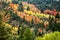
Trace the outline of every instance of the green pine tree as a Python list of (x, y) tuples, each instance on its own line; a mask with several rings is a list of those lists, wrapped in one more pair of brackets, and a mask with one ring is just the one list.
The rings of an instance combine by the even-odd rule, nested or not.
[(19, 1), (19, 5), (18, 9), (19, 7), (18, 11), (23, 11), (23, 6), (22, 1)]
[(55, 18), (59, 18), (59, 13), (57, 13), (55, 17)]
[(27, 27), (24, 33), (24, 37), (23, 40), (32, 40), (32, 33), (30, 29), (30, 28)]
[(30, 27), (33, 27), (34, 25), (34, 20), (32, 18), (30, 25)]
[(27, 11), (31, 10), (30, 9), (29, 5), (28, 7), (27, 5)]
[(20, 6), (18, 10), (19, 11), (23, 11), (23, 7)]
[[(24, 33), (24, 27), (22, 25), (21, 29), (19, 26), (18, 30), (18, 34), (19, 36), (18, 40), (23, 40), (24, 36), (23, 37)], [(21, 26), (21, 25), (20, 24), (20, 26)]]

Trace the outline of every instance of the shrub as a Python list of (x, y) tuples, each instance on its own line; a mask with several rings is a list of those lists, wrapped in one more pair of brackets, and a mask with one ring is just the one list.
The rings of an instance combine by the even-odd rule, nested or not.
[(55, 33), (45, 34), (44, 37), (38, 37), (34, 40), (60, 40), (60, 32), (53, 32)]
[(6, 39), (9, 40), (17, 40), (19, 36), (17, 35), (8, 35), (10, 36)]
[(34, 40), (44, 40), (42, 37), (38, 37)]

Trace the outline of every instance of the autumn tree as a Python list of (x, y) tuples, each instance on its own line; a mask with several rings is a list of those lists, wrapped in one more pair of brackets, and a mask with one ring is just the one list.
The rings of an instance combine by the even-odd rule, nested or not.
[(3, 24), (2, 23), (2, 18), (0, 14), (0, 40), (6, 40), (8, 35), (7, 30), (5, 30), (5, 28)]

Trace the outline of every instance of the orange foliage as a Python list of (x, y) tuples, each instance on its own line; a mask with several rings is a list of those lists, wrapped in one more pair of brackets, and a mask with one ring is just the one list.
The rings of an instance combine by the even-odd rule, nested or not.
[(11, 4), (9, 5), (14, 11), (17, 10), (19, 5), (17, 4)]
[(53, 11), (53, 15), (56, 16), (57, 12), (55, 11)]
[(7, 21), (7, 18), (5, 18), (1, 19), (5, 22)]
[(60, 11), (59, 14), (60, 16)]
[(38, 17), (36, 17), (35, 21), (36, 23), (40, 23), (40, 21)]
[(32, 20), (32, 16), (28, 16), (27, 15), (26, 20), (30, 22)]
[(38, 32), (42, 32), (42, 29), (38, 29)]
[(48, 26), (47, 25), (45, 21), (44, 23), (44, 27)]
[(49, 10), (45, 10), (44, 13), (49, 13), (51, 11)]
[(48, 24), (49, 26), (49, 22), (44, 22), (44, 26), (45, 28)]

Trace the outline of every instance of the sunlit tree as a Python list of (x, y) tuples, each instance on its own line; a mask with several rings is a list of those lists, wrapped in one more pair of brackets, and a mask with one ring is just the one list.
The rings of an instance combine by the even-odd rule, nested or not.
[(6, 40), (7, 39), (7, 35), (8, 35), (7, 31), (2, 23), (2, 18), (0, 14), (0, 40)]

